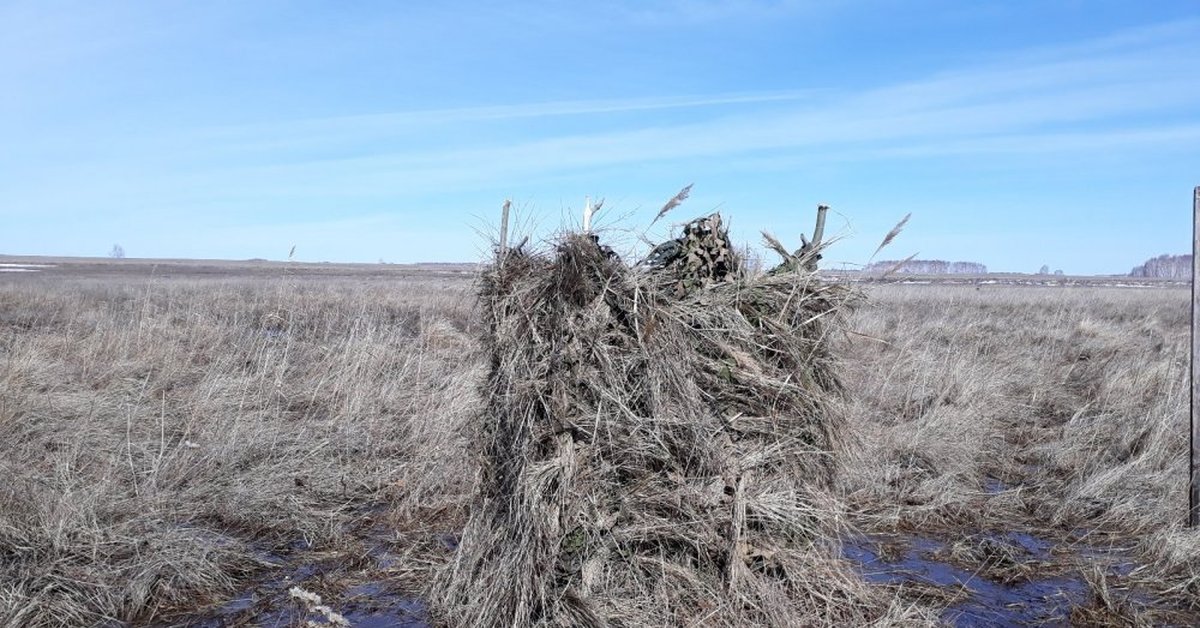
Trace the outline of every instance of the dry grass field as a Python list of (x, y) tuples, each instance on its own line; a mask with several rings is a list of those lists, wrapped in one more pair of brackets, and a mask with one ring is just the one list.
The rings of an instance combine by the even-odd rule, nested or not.
[[(11, 626), (92, 625), (297, 625), (347, 620), (353, 625), (423, 625), (433, 575), (453, 557), (478, 465), (466, 447), (464, 427), (479, 409), (484, 364), (470, 276), (399, 269), (309, 271), (277, 264), (251, 273), (236, 265), (198, 274), (181, 265), (167, 277), (131, 262), (0, 275), (0, 600), (0, 624)], [(1188, 293), (1178, 288), (875, 285), (836, 342), (847, 390), (845, 409), (852, 437), (837, 461), (843, 559), (830, 566), (829, 581), (846, 599), (882, 604), (877, 625), (954, 624), (1196, 625), (1200, 618), (1200, 538), (1182, 528), (1186, 500)], [(830, 617), (795, 617), (796, 625), (833, 625)]]
[[(1195, 625), (1200, 567), (1197, 535), (1185, 530), (1188, 430), (1188, 292), (1182, 289), (1049, 288), (901, 286), (872, 289), (871, 302), (854, 317), (845, 363), (851, 384), (850, 409), (860, 446), (844, 465), (844, 493), (859, 528), (869, 534), (854, 553), (871, 559), (867, 572), (914, 595), (946, 600), (969, 620), (1001, 622), (1005, 606), (1014, 620), (1085, 625)], [(947, 564), (951, 575), (973, 576), (973, 600), (928, 583), (946, 584)], [(923, 577), (898, 578), (905, 568), (916, 568)]]

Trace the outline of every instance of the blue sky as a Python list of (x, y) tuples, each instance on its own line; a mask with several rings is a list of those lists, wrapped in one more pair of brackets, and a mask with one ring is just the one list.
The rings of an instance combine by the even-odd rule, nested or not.
[[(1071, 273), (1123, 273), (1150, 256), (1190, 249), (1191, 189), (1200, 183), (1200, 3), (1104, 1), (689, 0), (628, 2), (77, 2), (0, 0), (0, 254), (102, 255), (119, 242), (131, 257), (283, 258), (294, 244), (298, 259), (365, 262), (474, 261), (504, 198), (514, 199), (522, 228), (542, 238), (576, 217), (586, 195), (607, 199), (600, 218), (617, 244), (631, 251), (663, 201), (694, 181), (692, 198), (669, 217), (680, 220), (719, 208), (732, 220), (739, 238), (754, 239), (763, 227), (796, 247), (819, 201), (834, 206), (831, 229), (842, 238), (827, 255), (832, 262), (865, 262), (884, 233), (907, 212), (914, 218), (886, 255), (979, 261), (996, 270), (1032, 272), (1044, 263)], [(644, 234), (652, 240), (665, 235), (669, 219)]]

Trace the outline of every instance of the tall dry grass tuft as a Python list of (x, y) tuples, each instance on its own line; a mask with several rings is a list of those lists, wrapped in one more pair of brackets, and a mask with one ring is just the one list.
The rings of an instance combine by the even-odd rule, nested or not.
[(652, 225), (671, 211), (679, 206), (689, 198), (693, 184), (689, 184), (681, 189), (677, 194), (667, 201), (657, 214), (650, 224)]

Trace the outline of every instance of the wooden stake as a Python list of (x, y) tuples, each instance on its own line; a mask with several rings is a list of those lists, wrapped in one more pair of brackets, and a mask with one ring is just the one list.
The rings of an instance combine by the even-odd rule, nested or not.
[(594, 211), (589, 197), (585, 197), (585, 206), (583, 216), (583, 229), (584, 233), (590, 233), (591, 229), (591, 223), (593, 212)]
[(805, 259), (804, 264), (805, 268), (811, 272), (817, 271), (817, 257), (819, 254), (819, 249), (822, 241), (826, 218), (826, 214), (829, 208), (828, 206), (822, 204), (818, 205), (816, 222), (811, 243), (801, 233), (802, 245), (800, 253)]
[(1200, 358), (1200, 340), (1197, 333), (1197, 328), (1200, 324), (1200, 287), (1197, 283), (1197, 277), (1200, 273), (1200, 185), (1194, 189), (1193, 208), (1193, 240), (1191, 316), (1190, 421), (1189, 495), (1188, 526), (1195, 528), (1200, 522), (1200, 475), (1196, 466), (1200, 460), (1200, 425), (1197, 421), (1197, 415), (1200, 411), (1200, 380), (1197, 376), (1196, 368)]
[(508, 224), (511, 205), (511, 201), (506, 199), (503, 205), (502, 210), (499, 239), (499, 247), (500, 257), (502, 260), (506, 256), (507, 248)]
[(829, 208), (828, 206), (821, 204), (823, 205), (818, 205), (816, 224), (814, 230), (812, 245), (814, 247), (819, 247), (823, 239), (823, 234), (825, 226), (826, 214)]

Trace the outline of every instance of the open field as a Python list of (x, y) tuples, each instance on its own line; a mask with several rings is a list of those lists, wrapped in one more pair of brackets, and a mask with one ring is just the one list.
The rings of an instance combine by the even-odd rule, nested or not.
[(70, 257), (15, 256), (0, 255), (0, 269), (39, 273), (59, 277), (88, 278), (155, 278), (267, 277), (272, 278), (292, 276), (358, 278), (356, 279), (415, 277), (425, 279), (443, 278), (452, 279), (472, 276), (477, 272), (478, 264), (454, 263), (395, 264), (380, 263), (372, 264), (323, 263), (258, 260), (111, 259), (104, 258)]
[[(4, 260), (13, 263), (51, 263), (55, 268), (0, 275), (0, 469), (8, 481), (0, 484), (0, 623), (7, 625), (292, 625), (318, 616), (287, 594), (294, 585), (313, 593), (356, 625), (422, 625), (432, 574), (453, 557), (478, 463), (467, 451), (463, 427), (478, 411), (484, 371), (471, 271), (389, 265)], [(1177, 285), (1129, 290), (1090, 285), (1049, 287), (974, 285), (875, 285), (836, 342), (848, 390), (845, 409), (853, 438), (839, 458), (837, 496), (847, 514), (841, 554), (855, 581), (837, 583), (840, 591), (885, 603), (878, 624), (1017, 622), (1090, 625), (1195, 625), (1200, 619), (1200, 540), (1181, 528), (1186, 502), (1188, 293)], [(828, 625), (829, 617), (796, 617), (798, 625)]]
[[(273, 277), (293, 275), (306, 276), (369, 278), (390, 278), (407, 277), (460, 279), (475, 276), (480, 266), (469, 263), (373, 264), (322, 263), (256, 260), (111, 259), (105, 258), (22, 256), (0, 255), (0, 272), (36, 272), (53, 275), (77, 277), (121, 277), (148, 276), (168, 278), (237, 276), (242, 277)], [(974, 286), (1007, 285), (1057, 287), (1176, 288), (1186, 285), (1187, 281), (1120, 275), (1079, 276), (1073, 275), (1056, 276), (1013, 273), (919, 275), (915, 274), (894, 274), (883, 277), (871, 274), (824, 269), (823, 275), (837, 281), (910, 285), (967, 285)]]

